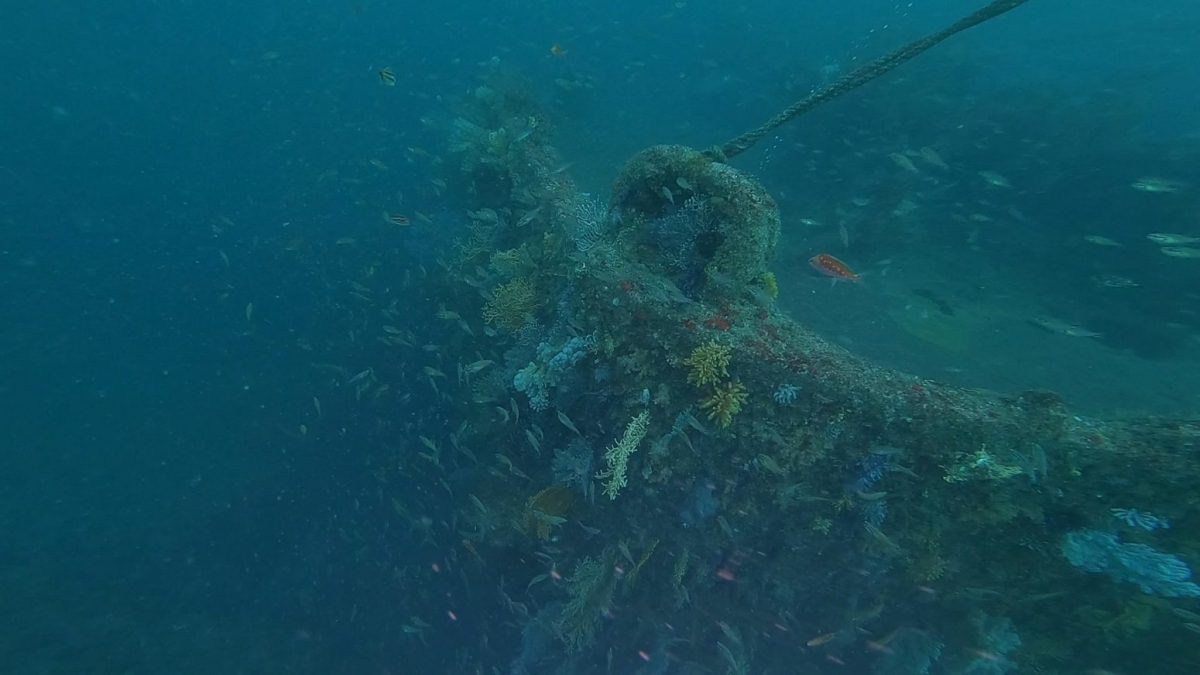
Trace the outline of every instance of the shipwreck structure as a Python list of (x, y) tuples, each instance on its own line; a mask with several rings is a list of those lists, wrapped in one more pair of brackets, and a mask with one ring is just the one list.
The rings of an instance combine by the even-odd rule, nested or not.
[[(464, 362), (480, 358), (497, 366), (465, 376), (471, 395), (454, 445), (495, 450), (474, 457), (486, 469), (455, 507), (455, 529), (481, 568), (504, 577), (504, 618), (522, 629), (511, 672), (828, 672), (837, 664), (882, 673), (1073, 672), (1088, 666), (1121, 671), (1155, 650), (1165, 669), (1200, 662), (1200, 591), (1187, 565), (1200, 560), (1200, 517), (1190, 503), (1200, 478), (1200, 420), (1094, 419), (1076, 415), (1051, 391), (1006, 395), (955, 387), (868, 363), (782, 314), (774, 304), (778, 289), (770, 264), (782, 227), (773, 198), (752, 177), (725, 162), (747, 144), (746, 138), (706, 152), (670, 145), (647, 148), (628, 161), (605, 204), (580, 193), (568, 176), (529, 97), (490, 81), (472, 93), (452, 131), (452, 188), (469, 205), (472, 222), (448, 268), (448, 280), (491, 327), (487, 335), (460, 345)], [(919, 52), (911, 50), (871, 72), (883, 72)]]

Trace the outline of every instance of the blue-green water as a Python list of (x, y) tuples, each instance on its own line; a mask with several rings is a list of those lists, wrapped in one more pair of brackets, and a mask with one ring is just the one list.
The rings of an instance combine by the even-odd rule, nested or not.
[[(461, 345), (457, 322), (432, 317), (478, 300), (475, 289), (434, 281), (466, 232), (465, 206), (447, 179), (451, 122), (488, 70), (519, 73), (543, 108), (569, 172), (583, 189), (604, 197), (625, 159), (650, 143), (709, 147), (761, 121), (810, 90), (974, 8), (940, 0), (735, 4), (691, 0), (615, 8), (606, 3), (474, 2), (432, 6), (343, 0), (264, 7), (220, 1), (7, 7), (0, 26), (0, 322), (0, 671), (15, 673), (300, 673), (508, 672), (523, 651), (520, 617), (497, 609), (499, 591), (536, 609), (524, 594), (538, 546), (486, 552), (487, 564), (469, 568), (457, 517), (475, 474), (448, 471), (444, 486), (414, 478), (424, 435), (443, 448), (462, 422), (439, 396), (453, 388), (455, 366), (481, 358)], [(1193, 3), (1035, 0), (779, 130), (735, 162), (776, 196), (785, 226), (775, 263), (782, 310), (866, 359), (944, 382), (1007, 392), (1049, 388), (1083, 414), (1196, 416), (1200, 403), (1200, 258), (1166, 254), (1147, 234), (1200, 235), (1200, 7)], [(1199, 633), (1164, 620), (1120, 636), (1121, 662), (1109, 662), (1106, 651), (1063, 656), (1055, 673), (1195, 672), (1154, 645), (1176, 641), (1181, 659), (1198, 653)], [(445, 377), (412, 368), (365, 326), (387, 294), (394, 323)], [(726, 672), (726, 664), (673, 661), (647, 639), (650, 660), (571, 665), (582, 672)], [(829, 285), (805, 261), (824, 250), (863, 273), (863, 283)], [(846, 667), (824, 660), (794, 672), (871, 672), (866, 656)], [(1200, 567), (1200, 533), (1185, 531), (1188, 565)], [(381, 214), (401, 212), (414, 221), (407, 229), (388, 226)], [(481, 336), (484, 322), (463, 310), (463, 319)], [(1143, 643), (1144, 667), (1129, 667)], [(1164, 190), (1134, 188), (1148, 177)]]

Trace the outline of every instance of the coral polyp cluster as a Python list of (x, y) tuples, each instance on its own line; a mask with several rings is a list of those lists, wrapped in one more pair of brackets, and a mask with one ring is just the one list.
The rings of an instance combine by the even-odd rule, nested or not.
[(711, 395), (701, 403), (701, 408), (705, 410), (709, 420), (716, 422), (720, 427), (725, 428), (729, 427), (734, 417), (741, 411), (748, 394), (746, 388), (739, 382), (734, 381), (716, 386)]
[(501, 285), (495, 289), (492, 299), (488, 301), (483, 310), (483, 317), (488, 323), (514, 332), (519, 330), (527, 324), (537, 307), (537, 299), (534, 287), (527, 278), (521, 277)]
[(732, 348), (714, 341), (710, 341), (696, 347), (684, 362), (689, 370), (687, 378), (690, 383), (699, 386), (715, 385), (728, 377), (728, 368), (732, 355)]

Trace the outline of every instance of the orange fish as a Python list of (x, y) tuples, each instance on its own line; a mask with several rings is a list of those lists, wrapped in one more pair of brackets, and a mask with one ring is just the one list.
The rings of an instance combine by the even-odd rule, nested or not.
[(811, 266), (822, 274), (836, 280), (843, 280), (855, 283), (860, 282), (860, 276), (856, 273), (845, 263), (839, 259), (829, 254), (821, 253), (810, 258), (808, 262)]
[(560, 45), (556, 43), (550, 47), (549, 51), (551, 55), (557, 57), (561, 58), (566, 56), (567, 50)]

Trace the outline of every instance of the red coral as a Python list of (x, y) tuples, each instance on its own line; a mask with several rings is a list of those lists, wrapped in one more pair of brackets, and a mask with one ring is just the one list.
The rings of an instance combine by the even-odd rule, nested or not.
[(723, 331), (729, 331), (732, 327), (732, 321), (721, 315), (715, 315), (705, 320), (705, 325), (711, 329)]

